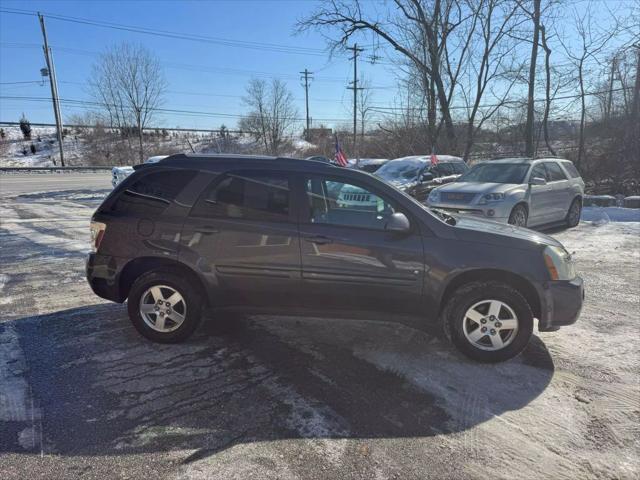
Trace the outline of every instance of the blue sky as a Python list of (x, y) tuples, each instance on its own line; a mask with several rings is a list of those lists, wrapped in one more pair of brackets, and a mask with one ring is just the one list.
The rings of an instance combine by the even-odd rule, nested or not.
[[(240, 100), (248, 80), (256, 75), (262, 78), (278, 77), (285, 81), (295, 96), (300, 115), (304, 117), (304, 93), (298, 73), (306, 68), (315, 73), (310, 92), (310, 109), (315, 124), (326, 123), (335, 124), (337, 118), (349, 122), (351, 93), (346, 87), (352, 75), (352, 64), (345, 56), (331, 59), (321, 51), (325, 49), (325, 40), (317, 33), (295, 35), (294, 23), (313, 8), (315, 2), (301, 1), (74, 1), (35, 1), (31, 2), (2, 0), (1, 7), (44, 12), (49, 42), (52, 46), (59, 85), (60, 98), (88, 99), (86, 81), (97, 53), (123, 40), (139, 43), (156, 53), (163, 65), (169, 88), (165, 108), (239, 115), (247, 110)], [(8, 85), (7, 82), (36, 81), (40, 79), (39, 69), (45, 65), (41, 46), (42, 38), (37, 17), (20, 15), (0, 14), (0, 85), (2, 95), (49, 97), (49, 85), (27, 84)], [(46, 18), (46, 12), (174, 32), (183, 32), (235, 40), (309, 48), (312, 54), (293, 54), (173, 39), (68, 22)], [(53, 122), (50, 103), (2, 99), (0, 105), (0, 121), (15, 121), (24, 110), (32, 122)], [(364, 76), (375, 80), (373, 92), (375, 103), (387, 104), (395, 93), (395, 79), (388, 67), (361, 62), (360, 68)], [(204, 128), (235, 125), (236, 118), (165, 115), (157, 120), (161, 125)], [(63, 106), (63, 117), (84, 110)]]
[[(300, 117), (304, 117), (304, 93), (298, 73), (306, 68), (316, 73), (310, 91), (310, 110), (315, 124), (349, 125), (351, 93), (346, 87), (352, 76), (352, 64), (345, 55), (329, 59), (324, 38), (316, 32), (295, 35), (295, 22), (311, 12), (317, 3), (313, 0), (220, 0), (214, 1), (180, 0), (60, 0), (36, 1), (0, 0), (1, 8), (43, 12), (46, 18), (49, 42), (53, 49), (61, 99), (89, 100), (86, 83), (92, 65), (105, 48), (123, 41), (139, 43), (154, 52), (162, 63), (169, 86), (164, 108), (223, 114), (227, 116), (164, 115), (157, 118), (156, 124), (167, 127), (216, 128), (223, 124), (233, 128), (239, 115), (247, 111), (241, 100), (248, 80), (254, 75), (263, 78), (278, 77), (285, 81), (295, 96)], [(42, 37), (36, 16), (0, 13), (0, 95), (4, 97), (50, 97), (48, 85), (11, 82), (37, 82), (40, 78), (39, 70), (45, 64), (41, 47)], [(173, 32), (181, 32), (246, 42), (282, 45), (304, 50), (303, 54), (173, 39), (47, 18), (47, 13)], [(393, 105), (398, 96), (397, 79), (391, 64), (373, 64), (366, 59), (372, 53), (371, 48), (364, 53), (359, 71), (372, 83), (372, 102), (378, 105)], [(23, 111), (32, 122), (53, 122), (50, 102), (0, 98), (0, 121), (16, 121)], [(635, 0), (601, 0), (595, 3), (595, 15), (605, 16), (604, 4), (614, 7), (632, 5)], [(71, 114), (86, 111), (82, 108), (63, 105), (63, 121)], [(366, 8), (386, 8), (382, 2), (366, 2)], [(572, 0), (571, 8), (580, 8), (585, 0)]]

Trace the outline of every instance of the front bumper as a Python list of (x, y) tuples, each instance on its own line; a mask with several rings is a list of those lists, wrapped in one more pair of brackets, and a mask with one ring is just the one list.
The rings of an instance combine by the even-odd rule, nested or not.
[(538, 329), (540, 331), (554, 331), (558, 329), (562, 326), (570, 325), (576, 322), (581, 312), (585, 295), (584, 288), (584, 283), (581, 277), (578, 276), (570, 281), (553, 281), (549, 282), (545, 285), (544, 292), (545, 305), (543, 305), (544, 310), (540, 316)]
[(435, 208), (448, 212), (460, 214), (467, 214), (485, 218), (500, 222), (507, 222), (511, 211), (511, 206), (500, 203), (482, 205), (466, 204), (444, 203), (440, 202), (436, 203), (427, 201), (426, 204), (428, 207)]

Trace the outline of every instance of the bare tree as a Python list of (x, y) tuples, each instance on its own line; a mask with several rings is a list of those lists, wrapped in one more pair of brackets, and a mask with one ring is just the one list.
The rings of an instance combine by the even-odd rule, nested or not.
[(534, 103), (535, 81), (540, 31), (541, 0), (533, 0), (533, 9), (531, 10), (525, 7), (523, 0), (517, 0), (523, 11), (531, 18), (533, 26), (533, 32), (531, 46), (531, 51), (529, 67), (526, 122), (525, 129), (525, 152), (526, 156), (533, 157), (534, 153), (534, 125), (535, 107)]
[(361, 78), (357, 84), (360, 85), (358, 93), (358, 114), (360, 118), (361, 130), (361, 144), (364, 145), (364, 140), (366, 128), (366, 121), (372, 111), (373, 106), (372, 104), (373, 96), (371, 88), (371, 82), (367, 79)]
[(553, 156), (557, 156), (551, 144), (549, 136), (548, 122), (550, 111), (552, 98), (551, 97), (551, 62), (550, 62), (552, 51), (548, 43), (546, 25), (540, 25), (541, 45), (545, 52), (545, 103), (542, 124), (543, 134), (546, 147)]
[(447, 148), (453, 151), (457, 150), (456, 131), (450, 107), (450, 98), (443, 73), (443, 57), (447, 40), (452, 33), (466, 19), (466, 12), (458, 4), (458, 0), (393, 0), (395, 13), (389, 13), (386, 17), (370, 9), (363, 9), (360, 0), (325, 0), (317, 10), (298, 25), (300, 31), (311, 28), (339, 30), (338, 37), (329, 41), (333, 50), (345, 47), (350, 39), (357, 34), (371, 34), (392, 48), (433, 84), (433, 89), (447, 137)]
[(581, 13), (574, 9), (574, 21), (575, 29), (578, 39), (578, 45), (574, 48), (566, 41), (561, 42), (567, 57), (575, 68), (579, 88), (580, 114), (578, 146), (578, 152), (575, 165), (580, 166), (584, 157), (585, 143), (585, 129), (587, 110), (586, 82), (588, 81), (585, 65), (590, 60), (599, 61), (598, 55), (603, 51), (610, 41), (619, 32), (620, 24), (617, 20), (613, 25), (608, 25), (606, 29), (600, 28), (596, 25), (595, 20), (591, 13), (591, 4), (588, 4), (587, 8)]
[(163, 101), (166, 88), (166, 82), (159, 61), (151, 52), (143, 47), (127, 43), (123, 43), (107, 50), (93, 67), (90, 83), (90, 92), (103, 109), (111, 127), (115, 127), (127, 135), (132, 129), (137, 134), (139, 161), (144, 162), (143, 130), (151, 123)]
[(250, 112), (240, 120), (240, 129), (246, 131), (263, 144), (265, 151), (273, 155), (278, 155), (285, 141), (286, 135), (294, 125), (298, 113), (294, 105), (294, 97), (281, 80), (275, 79), (269, 84), (264, 80), (252, 79), (248, 84), (243, 102), (250, 108)]
[[(471, 16), (467, 22), (470, 26), (463, 43), (463, 48), (459, 49), (461, 58), (467, 52), (463, 64), (459, 59), (455, 75), (450, 76), (451, 94), (457, 89), (467, 108), (466, 134), (463, 157), (468, 159), (477, 133), (482, 127), (507, 101), (513, 87), (519, 79), (523, 66), (515, 60), (514, 50), (518, 44), (510, 34), (523, 21), (518, 17), (519, 9), (517, 3), (500, 0), (483, 0), (475, 1), (468, 0), (468, 10)], [(500, 93), (492, 92), (493, 102), (489, 107), (481, 107), (485, 92), (500, 84)], [(445, 55), (448, 62), (450, 55)], [(448, 73), (453, 70), (448, 68)], [(468, 82), (463, 80), (469, 78)]]

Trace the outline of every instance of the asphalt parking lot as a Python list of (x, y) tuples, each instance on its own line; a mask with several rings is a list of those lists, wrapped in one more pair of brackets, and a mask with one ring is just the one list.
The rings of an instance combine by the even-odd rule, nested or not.
[(461, 479), (466, 478), (637, 478), (640, 474), (640, 323), (640, 223), (581, 224), (576, 229), (552, 232), (575, 256), (578, 269), (586, 281), (587, 299), (580, 322), (559, 332), (536, 335), (522, 356), (500, 365), (479, 365), (465, 359), (438, 338), (393, 323), (347, 322), (333, 318), (258, 317), (225, 319), (224, 330), (209, 318), (189, 342), (179, 345), (156, 345), (140, 337), (128, 323), (125, 306), (106, 302), (93, 295), (83, 277), (90, 215), (110, 188), (87, 179), (78, 185), (48, 181), (45, 188), (18, 185), (6, 190), (7, 179), (0, 179), (0, 478), (113, 478), (244, 479), (255, 478), (310, 479), (341, 478)]

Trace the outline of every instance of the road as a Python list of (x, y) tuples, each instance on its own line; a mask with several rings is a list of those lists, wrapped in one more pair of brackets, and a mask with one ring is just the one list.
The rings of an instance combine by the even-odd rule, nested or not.
[(78, 189), (102, 189), (111, 188), (111, 175), (109, 171), (105, 171), (100, 173), (41, 173), (15, 174), (11, 173), (3, 174), (0, 173), (0, 194), (10, 194), (29, 193), (41, 191), (67, 190)]
[(640, 325), (637, 320), (640, 252), (640, 223), (581, 224), (578, 228), (554, 233), (574, 254), (587, 286), (587, 301), (579, 323), (554, 333), (537, 334), (521, 357), (499, 365), (478, 365), (458, 355), (445, 341), (393, 323), (349, 322), (334, 318), (305, 319), (289, 317), (207, 318), (193, 338), (181, 345), (156, 345), (140, 337), (128, 322), (125, 306), (103, 301), (91, 293), (84, 278), (89, 216), (110, 188), (68, 190), (68, 184), (54, 180), (57, 190), (0, 197), (0, 478), (167, 479), (322, 479), (331, 478), (470, 479), (493, 478), (555, 479), (638, 478), (640, 390), (638, 383)]

